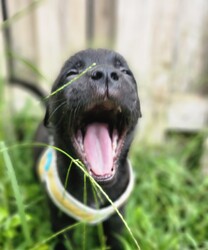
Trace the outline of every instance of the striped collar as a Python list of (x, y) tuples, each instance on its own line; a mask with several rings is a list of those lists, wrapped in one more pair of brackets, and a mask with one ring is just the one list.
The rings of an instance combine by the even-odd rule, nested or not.
[[(110, 217), (115, 211), (115, 209), (112, 205), (99, 209), (95, 209), (88, 206), (84, 204), (75, 198), (68, 192), (65, 189), (58, 175), (57, 167), (56, 162), (56, 154), (55, 150), (51, 148), (47, 148), (43, 153), (40, 159), (38, 167), (38, 173), (41, 181), (45, 183), (47, 192), (49, 196), (56, 206), (63, 212), (77, 220), (86, 222), (90, 224), (95, 224), (103, 221)], [(134, 185), (134, 180), (133, 171), (130, 163), (128, 160), (128, 164), (130, 176), (130, 180), (126, 189), (122, 195), (114, 202), (114, 206), (117, 208), (121, 207), (130, 195)]]

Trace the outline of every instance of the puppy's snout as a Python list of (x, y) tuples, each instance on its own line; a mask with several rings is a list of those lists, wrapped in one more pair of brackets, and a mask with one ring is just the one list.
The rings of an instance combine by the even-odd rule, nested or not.
[(94, 70), (91, 74), (91, 79), (95, 81), (98, 81), (102, 79), (105, 81), (109, 80), (112, 81), (118, 81), (119, 79), (119, 75), (115, 70), (109, 69), (96, 69), (98, 70)]

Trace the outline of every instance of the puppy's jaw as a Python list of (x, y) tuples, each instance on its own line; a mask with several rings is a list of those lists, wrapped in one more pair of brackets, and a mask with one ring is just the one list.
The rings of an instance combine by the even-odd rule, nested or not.
[(118, 161), (123, 148), (124, 143), (126, 134), (128, 129), (128, 124), (124, 118), (123, 115), (121, 106), (114, 104), (110, 101), (106, 102), (106, 101), (101, 104), (93, 105), (84, 112), (77, 122), (80, 125), (75, 125), (74, 130), (72, 137), (72, 141), (79, 158), (82, 160), (91, 176), (97, 181), (101, 183), (111, 183), (115, 178), (118, 166)]

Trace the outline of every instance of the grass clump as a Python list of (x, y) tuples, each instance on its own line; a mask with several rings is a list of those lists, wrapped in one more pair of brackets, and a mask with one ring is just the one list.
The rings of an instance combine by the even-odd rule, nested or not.
[[(178, 153), (177, 147), (168, 146), (167, 145), (156, 148), (145, 146), (137, 148), (135, 144), (131, 154), (132, 164), (135, 171), (136, 183), (134, 191), (126, 207), (126, 222), (139, 243), (142, 250), (157, 249), (165, 250), (190, 249), (199, 249), (203, 250), (208, 249), (208, 220), (207, 215), (208, 209), (207, 205), (208, 201), (207, 191), (208, 187), (208, 177), (203, 175), (198, 165), (189, 167), (189, 161), (184, 161), (183, 155), (187, 157), (186, 146), (183, 152)], [(49, 211), (45, 208), (47, 205), (39, 184), (34, 178), (31, 169), (32, 163), (30, 149), (21, 149), (15, 148), (16, 154), (12, 156), (14, 165), (14, 169), (21, 193), (26, 215), (26, 221), (29, 225), (29, 232), (32, 236), (32, 241), (31, 248), (40, 249), (51, 249), (56, 239), (56, 235), (51, 232), (50, 227)], [(0, 228), (0, 249), (17, 249), (25, 247), (26, 241), (23, 233), (20, 229), (22, 225), (19, 213), (15, 205), (14, 194), (11, 187), (5, 166), (1, 158), (0, 193)], [(83, 237), (79, 238), (85, 230), (85, 249), (93, 249), (94, 243), (93, 236), (91, 236), (92, 228), (88, 227), (79, 226), (78, 231), (75, 235), (80, 243), (80, 249), (83, 249)], [(133, 249), (137, 249), (129, 234), (126, 230), (123, 236), (119, 236), (126, 250)], [(27, 126), (27, 129), (34, 129), (36, 123), (33, 119), (29, 120), (33, 125), (29, 126), (25, 123), (21, 123), (19, 119), (15, 118), (17, 131), (19, 126)], [(33, 130), (27, 132), (33, 134)], [(174, 144), (177, 145), (177, 139)], [(20, 156), (24, 153), (24, 157)]]
[(208, 199), (206, 192), (208, 185), (208, 178), (202, 174), (200, 170), (197, 166), (191, 169), (180, 160), (172, 151), (168, 151), (166, 146), (159, 149), (145, 148), (133, 151), (133, 164), (136, 168), (137, 184), (133, 196), (128, 205), (127, 214), (127, 220), (129, 224), (141, 245), (141, 249), (191, 249), (208, 249), (208, 220), (207, 216), (208, 209), (207, 205)]

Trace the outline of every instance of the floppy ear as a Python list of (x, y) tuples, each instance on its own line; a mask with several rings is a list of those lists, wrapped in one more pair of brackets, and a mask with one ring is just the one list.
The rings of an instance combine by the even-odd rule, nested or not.
[(139, 118), (143, 117), (142, 116), (141, 108), (139, 95), (138, 92), (138, 85), (136, 80), (132, 72), (132, 75), (134, 82), (136, 86), (136, 89), (138, 97), (138, 105), (139, 103), (138, 107), (139, 105), (139, 111), (138, 109), (139, 113)]
[(48, 122), (49, 116), (49, 110), (47, 107), (45, 115), (43, 122), (45, 127), (48, 127), (49, 125), (49, 120)]
[(138, 95), (138, 102), (139, 106), (138, 104), (139, 110), (138, 109), (139, 113), (139, 118), (143, 117), (142, 116), (142, 112), (141, 109), (140, 100), (139, 93)]
[(43, 122), (43, 123), (46, 128), (49, 128), (50, 126), (50, 108), (48, 102), (46, 105), (46, 109), (45, 116)]
[(137, 118), (142, 118), (141, 108), (140, 110), (139, 108), (139, 117)]

